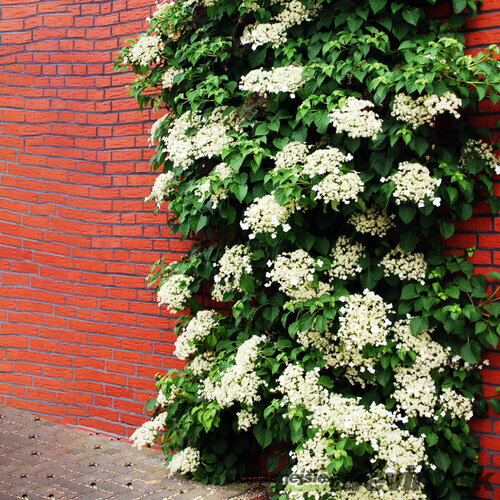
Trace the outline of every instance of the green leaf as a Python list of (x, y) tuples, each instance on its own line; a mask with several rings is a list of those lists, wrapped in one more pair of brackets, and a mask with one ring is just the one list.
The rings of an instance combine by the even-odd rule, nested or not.
[(414, 284), (410, 283), (411, 284), (407, 284), (403, 287), (401, 295), (401, 299), (405, 300), (415, 298), (419, 296), (418, 292), (416, 291), (416, 287)]
[(439, 220), (439, 224), (440, 230), (441, 235), (446, 239), (450, 238), (454, 233), (454, 226), (453, 222), (444, 220), (442, 219), (443, 220)]
[(387, 385), (391, 377), (390, 371), (388, 370), (379, 370), (376, 376), (378, 383), (384, 387)]
[(321, 375), (318, 380), (318, 383), (324, 387), (329, 388), (329, 389), (333, 388), (333, 383), (331, 378), (325, 375)]
[(416, 26), (420, 17), (420, 11), (418, 8), (414, 8), (410, 10), (404, 10), (402, 14), (404, 20), (408, 22), (408, 23)]
[(500, 399), (496, 398), (489, 400), (490, 406), (494, 412), (499, 413), (500, 413)]
[(317, 132), (320, 134), (324, 134), (326, 131), (330, 123), (330, 119), (327, 112), (321, 111), (315, 114), (314, 123), (315, 124), (317, 128)]
[(248, 192), (248, 186), (245, 184), (243, 185), (239, 184), (238, 187), (237, 191), (235, 194), (237, 198), (240, 203), (244, 200)]
[(431, 447), (438, 443), (439, 441), (438, 435), (432, 432), (427, 434), (426, 435), (426, 442), (429, 447)]
[(404, 204), (399, 207), (399, 216), (404, 223), (408, 224), (412, 221), (415, 216), (417, 211), (415, 206), (410, 204)]
[(412, 318), (410, 321), (410, 328), (413, 334), (416, 335), (420, 334), (422, 332), (428, 328), (428, 321), (426, 317), (417, 316), (417, 317)]
[(463, 345), (460, 350), (460, 354), (465, 361), (474, 364), (480, 361), (481, 355), (481, 349), (480, 345), (476, 342), (470, 342)]
[(354, 33), (355, 32), (360, 28), (363, 23), (363, 19), (354, 15), (355, 14), (351, 14), (349, 18), (347, 19), (347, 23), (350, 31)]
[(451, 459), (448, 453), (445, 452), (439, 449), (438, 449), (434, 455), (433, 460), (436, 466), (440, 469), (445, 472), (447, 471), (451, 464)]
[(249, 274), (245, 273), (244, 272), (239, 281), (239, 286), (243, 291), (251, 294), (254, 290), (254, 281), (253, 277)]
[(383, 9), (387, 2), (387, 0), (370, 0), (370, 6), (373, 11), (375, 14), (381, 10)]
[(262, 427), (262, 424), (257, 424), (253, 429), (253, 433), (257, 441), (263, 449), (271, 444), (272, 440), (272, 433), (271, 429)]
[(152, 413), (156, 407), (157, 397), (155, 397), (148, 400), (145, 406), (146, 411), (150, 413)]
[(267, 468), (269, 472), (271, 472), (277, 469), (280, 464), (281, 458), (281, 456), (277, 454), (273, 454), (269, 456), (268, 457), (266, 463)]
[(452, 0), (453, 8), (454, 13), (458, 14), (462, 12), (466, 7), (467, 3), (467, 0)]
[(415, 231), (409, 230), (409, 231), (402, 233), (399, 240), (400, 248), (406, 253), (412, 252), (415, 248), (418, 243), (419, 239)]

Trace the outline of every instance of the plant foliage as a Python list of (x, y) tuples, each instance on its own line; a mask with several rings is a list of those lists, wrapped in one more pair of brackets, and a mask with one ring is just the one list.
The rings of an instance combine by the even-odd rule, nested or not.
[[(474, 0), (453, 0), (448, 20), (430, 18), (423, 3), (380, 0), (183, 0), (159, 5), (147, 33), (121, 50), (116, 69), (132, 68), (139, 76), (129, 89), (140, 105), (166, 112), (152, 127), (152, 141), (158, 143), (151, 164), (160, 173), (149, 200), (168, 203), (170, 230), (195, 243), (179, 263), (156, 262), (149, 277), (161, 303), (181, 313), (175, 352), (188, 364), (157, 379), (159, 395), (148, 404), (154, 418), (133, 435), (138, 445), (160, 440), (170, 467), (204, 482), (223, 483), (246, 471), (245, 455), (267, 449), (279, 450), (279, 456), (268, 453), (270, 470), (285, 458), (275, 484), (277, 498), (331, 498), (334, 490), (338, 498), (469, 498), (478, 474), (477, 441), (466, 420), (487, 410), (478, 367), (487, 348), (498, 344), (500, 307), (491, 284), (500, 278), (497, 272), (488, 277), (475, 273), (468, 254), (449, 256), (444, 242), (454, 234), (456, 222), (471, 218), (475, 202), (486, 200), (494, 214), (499, 209), (491, 181), (497, 167), (488, 130), (468, 126), (463, 114), (485, 100), (498, 103), (500, 86), (495, 47), (471, 57), (464, 52), (464, 18), (477, 12)], [(301, 484), (282, 481), (292, 471), (326, 474), (327, 482)], [(410, 489), (401, 484), (410, 471), (416, 480)]]

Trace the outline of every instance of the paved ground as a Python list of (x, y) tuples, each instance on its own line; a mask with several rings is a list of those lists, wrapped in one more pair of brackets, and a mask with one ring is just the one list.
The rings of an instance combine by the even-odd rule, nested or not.
[(33, 499), (52, 499), (61, 500), (77, 498), (86, 500), (109, 499), (188, 500), (263, 499), (268, 497), (256, 485), (238, 484), (222, 487), (204, 486), (194, 481), (189, 481), (179, 476), (169, 477), (160, 451), (148, 449), (138, 450), (125, 441), (86, 433), (43, 420), (30, 413), (0, 405), (0, 500), (16, 498)]

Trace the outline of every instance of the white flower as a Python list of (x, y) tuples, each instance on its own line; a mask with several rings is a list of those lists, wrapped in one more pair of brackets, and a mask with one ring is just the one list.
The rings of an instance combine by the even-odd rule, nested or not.
[(223, 372), (218, 380), (213, 380), (209, 378), (202, 381), (202, 394), (208, 401), (216, 401), (222, 409), (230, 407), (237, 401), (251, 407), (253, 403), (259, 401), (261, 398), (258, 392), (261, 386), (267, 383), (255, 374), (255, 366), (259, 353), (259, 345), (266, 340), (266, 336), (253, 336), (241, 344), (236, 353), (233, 365), (228, 368)]
[(158, 305), (166, 305), (171, 310), (175, 312), (179, 312), (186, 308), (187, 304), (187, 300), (191, 297), (191, 293), (188, 287), (194, 282), (194, 278), (190, 276), (179, 274), (173, 274), (167, 278), (158, 291), (157, 296)]
[(462, 418), (468, 420), (472, 418), (473, 414), (472, 400), (449, 388), (443, 388), (439, 400), (443, 407), (443, 410), (449, 411), (452, 417), (458, 419)]
[[(176, 167), (182, 167), (184, 171), (197, 159), (205, 157), (210, 158), (220, 153), (225, 146), (234, 140), (227, 135), (228, 131), (237, 127), (238, 123), (234, 113), (225, 114), (226, 107), (220, 107), (214, 109), (210, 116), (206, 117), (197, 112), (187, 111), (175, 120), (168, 131), (168, 135), (163, 139), (168, 157)], [(186, 134), (187, 129), (195, 130), (194, 134)]]
[(128, 57), (128, 61), (138, 63), (144, 66), (148, 65), (152, 61), (156, 61), (159, 57), (162, 49), (161, 42), (161, 37), (158, 35), (142, 35), (131, 49)]
[(301, 66), (289, 65), (291, 66), (278, 67), (267, 70), (260, 68), (251, 71), (246, 75), (241, 78), (239, 86), (240, 90), (245, 91), (249, 91), (264, 94), (268, 92), (273, 93), (284, 92), (293, 93), (303, 86), (305, 82), (302, 76), (304, 68)]
[(168, 465), (169, 470), (172, 474), (177, 473), (183, 474), (194, 473), (200, 465), (200, 452), (196, 449), (192, 447), (188, 447), (183, 450), (174, 454), (171, 459)]
[(278, 152), (275, 156), (275, 169), (277, 170), (291, 168), (299, 164), (303, 164), (307, 156), (307, 154), (310, 148), (307, 144), (300, 142), (296, 141), (292, 141), (285, 146), (282, 151)]
[(378, 295), (371, 291), (364, 290), (363, 294), (354, 294), (348, 297), (345, 303), (344, 310), (339, 318), (340, 327), (337, 333), (338, 339), (343, 342), (345, 349), (349, 350), (354, 349), (361, 351), (365, 345), (369, 344), (376, 347), (386, 345), (387, 327), (391, 325), (392, 323), (387, 316), (391, 310), (390, 304), (388, 304)]
[(375, 112), (365, 109), (374, 107), (374, 104), (370, 101), (358, 99), (351, 95), (339, 109), (334, 109), (329, 115), (332, 123), (338, 133), (346, 132), (349, 137), (356, 138), (358, 137), (375, 139), (382, 127), (382, 121)]
[(281, 205), (277, 202), (273, 192), (260, 198), (255, 199), (251, 205), (244, 212), (243, 220), (239, 225), (244, 229), (251, 229), (254, 234), (258, 234), (266, 232), (272, 235), (276, 233), (276, 229), (281, 225), (283, 229), (285, 224), (290, 216), (294, 212), (299, 208), (297, 202), (293, 200), (283, 205)]
[(210, 334), (212, 330), (218, 326), (219, 322), (216, 318), (217, 314), (213, 311), (209, 310), (202, 310), (196, 314), (182, 331), (175, 343), (174, 355), (180, 359), (187, 360), (191, 355), (195, 354), (198, 348), (196, 344), (201, 341)]
[(285, 8), (269, 23), (259, 23), (245, 27), (241, 41), (242, 44), (251, 44), (253, 50), (262, 45), (267, 43), (271, 43), (273, 47), (277, 47), (286, 41), (286, 31), (291, 27), (313, 19), (319, 9), (317, 8), (309, 9), (304, 6), (300, 0), (273, 0), (273, 3), (281, 3)]
[(133, 446), (139, 448), (153, 444), (160, 430), (161, 432), (164, 428), (165, 418), (166, 415), (164, 413), (160, 413), (153, 419), (146, 422), (140, 427), (134, 431), (135, 432), (131, 435), (131, 439), (133, 442)]
[(175, 187), (174, 186), (175, 176), (170, 170), (169, 172), (160, 174), (156, 179), (150, 194), (149, 196), (145, 198), (145, 201), (150, 201), (154, 200), (158, 208), (160, 207), (163, 201), (164, 197), (170, 194), (174, 191)]
[(254, 413), (250, 411), (246, 410), (242, 410), (237, 413), (238, 423), (238, 429), (246, 431), (253, 425), (257, 424), (259, 420), (258, 416)]
[(349, 161), (348, 157), (338, 149), (333, 147), (328, 147), (323, 149), (319, 149), (308, 155), (304, 160), (302, 171), (303, 174), (311, 177), (328, 173), (336, 174), (340, 174), (340, 168), (345, 163)]
[(427, 263), (422, 253), (404, 253), (399, 246), (398, 246), (384, 256), (380, 263), (380, 264), (384, 269), (384, 276), (389, 276), (393, 275), (398, 276), (400, 280), (413, 280), (422, 281), (426, 278)]
[(312, 190), (316, 192), (315, 199), (328, 203), (332, 202), (337, 203), (341, 202), (348, 204), (352, 201), (357, 201), (359, 193), (364, 192), (364, 185), (359, 175), (355, 172), (349, 172), (344, 174), (329, 174), (325, 177), (316, 185), (312, 187)]
[(458, 119), (461, 117), (457, 110), (462, 106), (462, 100), (452, 93), (448, 91), (441, 96), (433, 95), (416, 98), (403, 94), (396, 95), (393, 104), (392, 115), (399, 121), (405, 122), (415, 129), (424, 124), (432, 124), (437, 116), (447, 112), (451, 114)]
[(369, 234), (373, 236), (384, 237), (390, 229), (394, 227), (393, 217), (388, 217), (387, 214), (377, 207), (374, 206), (367, 209), (363, 212), (355, 212), (349, 217), (348, 222), (354, 226), (356, 231), (363, 234)]
[(222, 302), (224, 294), (231, 291), (237, 291), (242, 292), (239, 282), (245, 271), (250, 275), (252, 271), (249, 249), (243, 245), (237, 245), (227, 248), (218, 263), (219, 270), (214, 279), (215, 284), (212, 290), (212, 299)]
[(161, 79), (163, 89), (170, 89), (174, 84), (174, 77), (184, 72), (183, 70), (175, 68), (176, 67), (169, 67), (165, 72), (162, 77), (162, 81)]
[(401, 162), (396, 173), (390, 176), (387, 180), (395, 183), (395, 188), (392, 194), (397, 205), (406, 202), (411, 202), (416, 203), (420, 208), (424, 207), (427, 201), (436, 202), (441, 199), (435, 197), (435, 190), (440, 184), (439, 179), (432, 177), (427, 167), (417, 163)]
[(317, 297), (329, 292), (330, 289), (328, 284), (319, 282), (316, 289), (313, 284), (314, 277), (313, 277), (315, 261), (309, 254), (303, 250), (297, 250), (293, 252), (280, 254), (274, 262), (272, 268), (268, 274), (269, 279), (269, 283), (276, 282), (279, 284), (279, 289), (294, 301), (305, 301)]
[(331, 251), (330, 255), (332, 262), (331, 268), (329, 271), (330, 276), (334, 279), (339, 278), (346, 281), (349, 277), (353, 277), (358, 271), (358, 260), (364, 255), (365, 247), (358, 243), (351, 242), (347, 236), (340, 236), (337, 240)]
[[(205, 177), (196, 188), (196, 194), (200, 197), (198, 202), (203, 202), (208, 194), (210, 194), (209, 200), (211, 201), (213, 208), (216, 208), (219, 201), (227, 198), (229, 194), (229, 190), (223, 185), (223, 181), (228, 178), (234, 173), (230, 166), (225, 163), (219, 163), (213, 170), (208, 177)], [(221, 184), (212, 191), (211, 181), (217, 181)]]

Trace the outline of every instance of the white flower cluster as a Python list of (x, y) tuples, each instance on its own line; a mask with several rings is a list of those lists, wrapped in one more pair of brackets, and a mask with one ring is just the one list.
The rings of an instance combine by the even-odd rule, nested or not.
[(333, 491), (332, 497), (336, 500), (428, 500), (428, 496), (424, 492), (422, 484), (416, 481), (416, 478), (411, 478), (411, 488), (408, 488), (407, 479), (398, 477), (390, 480), (386, 478), (376, 476), (364, 484), (352, 483), (346, 484), (347, 489), (340, 488)]
[(164, 392), (160, 389), (158, 393), (157, 400), (157, 405), (164, 407), (168, 406), (170, 404), (175, 401), (175, 399), (177, 388), (173, 385), (174, 384), (170, 385), (170, 393), (168, 397), (165, 396)]
[(174, 84), (174, 77), (184, 72), (183, 70), (175, 68), (176, 67), (169, 67), (162, 76), (162, 81), (161, 79), (163, 89), (170, 89)]
[(428, 200), (436, 206), (440, 206), (441, 199), (435, 196), (435, 190), (441, 183), (441, 179), (432, 177), (428, 168), (418, 163), (401, 162), (398, 167), (398, 171), (386, 179), (381, 178), (381, 182), (390, 181), (395, 182), (395, 188), (392, 194), (397, 205), (406, 202), (412, 202), (416, 203), (418, 207), (423, 208)]
[(328, 323), (324, 332), (321, 334), (315, 326), (305, 332), (297, 331), (297, 342), (307, 349), (312, 347), (320, 351), (326, 366), (336, 368), (341, 367), (345, 369), (345, 377), (353, 384), (358, 384), (362, 387), (366, 386), (367, 380), (359, 375), (368, 371), (372, 375), (376, 373), (375, 367), (381, 355), (376, 357), (364, 358), (362, 352), (354, 349), (349, 350), (345, 350), (331, 331), (331, 324)]
[(147, 421), (141, 425), (141, 427), (137, 428), (131, 436), (131, 440), (133, 441), (133, 446), (139, 448), (153, 444), (156, 438), (160, 431), (164, 430), (165, 418), (165, 413), (161, 413), (151, 420)]
[(194, 473), (200, 465), (200, 451), (192, 447), (188, 447), (183, 450), (174, 454), (171, 460), (168, 465), (169, 470), (172, 474), (177, 473), (183, 474)]
[(278, 379), (278, 385), (277, 390), (283, 395), (281, 405), (293, 409), (299, 405), (303, 405), (310, 411), (317, 406), (324, 403), (326, 397), (325, 390), (320, 387), (318, 383), (320, 369), (317, 367), (313, 370), (306, 372), (303, 367), (297, 364), (288, 364), (285, 369)]
[(379, 208), (375, 206), (367, 208), (364, 212), (355, 212), (349, 217), (348, 222), (354, 226), (356, 231), (363, 234), (368, 234), (372, 236), (384, 237), (390, 229), (394, 227), (394, 215), (389, 216)]
[(165, 13), (171, 8), (173, 4), (174, 3), (169, 0), (165, 0), (167, 1), (157, 2), (156, 5), (156, 9), (153, 14), (152, 18), (157, 18), (161, 16)]
[(252, 426), (258, 423), (259, 419), (257, 415), (250, 411), (246, 410), (242, 410), (237, 413), (238, 423), (238, 429), (246, 431)]
[(252, 272), (250, 253), (247, 247), (241, 244), (227, 248), (217, 265), (219, 269), (218, 273), (214, 277), (214, 284), (211, 295), (214, 300), (222, 302), (224, 294), (231, 291), (237, 291), (242, 292), (239, 282), (244, 272), (251, 274)]
[(270, 42), (274, 48), (278, 46), (286, 41), (286, 31), (290, 28), (303, 22), (312, 20), (318, 9), (308, 9), (298, 0), (273, 0), (273, 3), (279, 3), (284, 5), (284, 10), (268, 23), (258, 23), (251, 25), (245, 27), (241, 40), (241, 44), (251, 44), (253, 50), (262, 45)]
[(354, 276), (362, 270), (358, 263), (360, 258), (364, 255), (365, 248), (362, 244), (351, 242), (348, 237), (343, 235), (338, 238), (330, 253), (331, 263), (331, 268), (328, 272), (332, 279), (338, 278), (344, 280)]
[(343, 174), (329, 174), (321, 180), (318, 184), (314, 185), (311, 189), (316, 192), (315, 199), (318, 200), (322, 200), (326, 203), (332, 202), (337, 203), (341, 202), (348, 204), (352, 201), (356, 201), (360, 192), (364, 192), (364, 185), (358, 173), (354, 172), (350, 172)]
[(152, 61), (159, 63), (162, 46), (161, 37), (158, 35), (142, 35), (131, 49), (126, 62), (137, 63), (146, 67)]
[(345, 163), (354, 159), (350, 153), (346, 155), (336, 148), (332, 147), (328, 147), (326, 148), (317, 150), (307, 156), (304, 162), (302, 173), (312, 178), (316, 175), (320, 175), (328, 173), (335, 174), (340, 174), (340, 167)]
[[(396, 423), (396, 416), (385, 408), (383, 404), (372, 404), (368, 409), (359, 403), (359, 398), (348, 398), (336, 393), (329, 394), (327, 390), (320, 387), (319, 382), (319, 368), (307, 372), (299, 365), (288, 365), (278, 380), (279, 384), (277, 390), (283, 394), (282, 404), (291, 410), (298, 405), (303, 405), (311, 413), (310, 418), (311, 426), (319, 431), (323, 436), (335, 431), (344, 436), (353, 437), (358, 444), (364, 442), (370, 443), (377, 459), (386, 462), (396, 473), (403, 473), (420, 464), (427, 461), (423, 437), (418, 438), (412, 435), (408, 431), (399, 429)], [(289, 412), (289, 417), (293, 419), (293, 412)]]
[(197, 347), (195, 343), (210, 335), (212, 329), (218, 326), (219, 322), (216, 318), (217, 315), (215, 311), (209, 310), (202, 310), (197, 313), (190, 321), (182, 331), (175, 343), (175, 348), (174, 355), (181, 359), (186, 360), (197, 351)]
[[(185, 170), (197, 159), (204, 157), (210, 158), (219, 153), (228, 144), (234, 140), (226, 134), (228, 131), (237, 126), (237, 124), (234, 113), (224, 114), (225, 107), (215, 108), (209, 117), (203, 117), (200, 113), (187, 111), (174, 121), (172, 126), (169, 131), (167, 136), (163, 139), (166, 151), (170, 159), (176, 167), (180, 166)], [(187, 135), (185, 131), (195, 129), (194, 135)]]
[(372, 403), (368, 409), (361, 405), (358, 398), (349, 398), (334, 393), (329, 395), (323, 403), (311, 409), (311, 425), (326, 433), (334, 430), (355, 439), (357, 443), (367, 442), (371, 444), (375, 455), (372, 461), (380, 460), (384, 462), (396, 473), (403, 473), (414, 468), (427, 461), (423, 437), (418, 438), (412, 435), (408, 431), (399, 429), (396, 423), (396, 416), (385, 408), (383, 404)]
[(451, 414), (452, 418), (470, 420), (473, 416), (473, 400), (469, 399), (450, 388), (443, 388), (439, 400), (442, 405), (443, 410), (448, 412)]
[(376, 366), (382, 354), (372, 357), (364, 357), (363, 352), (356, 349), (345, 350), (342, 344), (337, 346), (335, 336), (328, 336), (329, 344), (323, 356), (326, 365), (335, 368), (341, 367), (345, 369), (344, 377), (353, 385), (359, 384), (362, 388), (366, 387), (367, 383), (374, 384), (375, 380), (368, 379), (362, 375), (367, 373), (373, 375), (376, 373)]
[(285, 92), (291, 93), (291, 97), (294, 97), (294, 93), (305, 84), (302, 74), (304, 69), (302, 66), (290, 65), (289, 66), (277, 67), (270, 70), (266, 70), (259, 68), (251, 71), (246, 75), (241, 78), (239, 86), (240, 90), (255, 92), (262, 94)]
[(174, 183), (176, 177), (170, 170), (169, 172), (160, 174), (156, 178), (150, 194), (149, 196), (145, 197), (145, 201), (150, 201), (154, 200), (158, 209), (163, 202), (164, 196), (168, 195), (173, 192), (175, 188)]
[(280, 254), (274, 262), (269, 261), (268, 264), (270, 270), (265, 274), (269, 281), (265, 286), (269, 286), (273, 282), (278, 283), (280, 290), (295, 302), (306, 301), (310, 299), (319, 297), (324, 294), (329, 293), (330, 289), (328, 284), (319, 281), (317, 289), (314, 285), (315, 261), (308, 253), (301, 249), (292, 252)]
[[(429, 370), (420, 368), (417, 360), (415, 365), (411, 367), (406, 367), (398, 366), (394, 372), (395, 384), (397, 388), (392, 395), (397, 402), (398, 408), (406, 413), (406, 415), (412, 417), (417, 415), (429, 418), (433, 416), (435, 406), (437, 401), (435, 384)], [(406, 421), (404, 416), (402, 420)]]
[(278, 152), (275, 156), (275, 170), (291, 168), (299, 164), (303, 164), (304, 163), (310, 148), (307, 144), (297, 141), (292, 141), (285, 146), (282, 151)]
[(431, 376), (431, 371), (445, 366), (449, 361), (443, 347), (432, 339), (427, 331), (423, 332), (416, 336), (411, 332), (409, 319), (396, 322), (393, 328), (394, 339), (397, 343), (396, 349), (407, 352), (413, 351), (416, 355), (416, 359), (414, 365), (410, 367), (399, 366), (395, 371), (396, 391), (392, 394), (398, 403), (398, 407), (403, 410), (410, 416), (418, 415), (431, 418), (437, 401), (435, 384)]
[(286, 232), (290, 230), (290, 226), (286, 223), (289, 218), (299, 207), (296, 201), (293, 200), (281, 206), (276, 200), (273, 192), (262, 197), (254, 200), (251, 205), (246, 208), (243, 219), (240, 223), (241, 229), (253, 231), (249, 234), (249, 239), (254, 239), (256, 234), (267, 232), (274, 238), (276, 237), (276, 229), (281, 226), (282, 230)]
[(151, 146), (151, 143), (155, 141), (155, 137), (157, 132), (159, 128), (166, 119), (170, 117), (169, 113), (167, 113), (161, 117), (154, 122), (150, 130), (150, 136), (148, 140), (148, 141)]
[(158, 305), (166, 305), (171, 310), (175, 312), (179, 312), (185, 309), (187, 304), (187, 300), (191, 297), (191, 293), (188, 287), (194, 282), (194, 278), (190, 276), (179, 274), (172, 274), (163, 284), (158, 291), (157, 296)]
[[(197, 188), (196, 192), (199, 197), (199, 202), (203, 202), (207, 194), (210, 193), (210, 200), (214, 209), (216, 208), (219, 201), (228, 198), (229, 190), (222, 184), (224, 180), (230, 177), (234, 173), (230, 166), (225, 163), (220, 163), (214, 168), (212, 172)], [(221, 184), (212, 193), (211, 186), (211, 180), (218, 180)]]
[(369, 101), (359, 99), (351, 95), (341, 107), (332, 111), (329, 116), (333, 125), (338, 133), (346, 132), (349, 137), (354, 138), (360, 137), (365, 138), (372, 138), (374, 141), (382, 127), (382, 121), (375, 112), (367, 109), (374, 107), (373, 103)]
[(462, 100), (452, 93), (448, 91), (441, 96), (433, 95), (423, 96), (416, 98), (403, 94), (396, 95), (393, 104), (393, 109), (391, 114), (399, 121), (405, 122), (414, 129), (425, 124), (432, 124), (437, 116), (445, 113), (449, 113), (459, 120), (460, 116), (458, 112), (462, 105)]
[(332, 459), (332, 455), (327, 450), (328, 446), (332, 444), (332, 440), (329, 440), (323, 436), (321, 432), (317, 432), (314, 437), (302, 443), (298, 449), (290, 454), (291, 459), (295, 461), (294, 470), (300, 471), (317, 472), (325, 472)]
[(188, 366), (190, 370), (195, 376), (199, 376), (209, 372), (213, 365), (215, 360), (215, 355), (211, 352), (204, 352), (194, 357), (190, 362)]
[(404, 253), (398, 245), (398, 246), (384, 256), (380, 263), (383, 268), (384, 276), (388, 277), (393, 275), (398, 276), (400, 280), (415, 280), (419, 281), (424, 285), (426, 276), (427, 264), (423, 253)]
[(201, 395), (211, 401), (217, 401), (221, 409), (231, 407), (235, 402), (239, 402), (251, 407), (253, 403), (262, 399), (258, 393), (260, 387), (266, 385), (266, 382), (255, 373), (255, 364), (259, 354), (259, 344), (266, 340), (266, 336), (256, 336), (254, 335), (240, 345), (237, 351), (234, 364), (223, 372), (222, 376), (219, 381), (210, 380), (210, 378), (205, 379), (202, 383)]
[(392, 304), (388, 304), (378, 295), (372, 291), (365, 289), (362, 294), (355, 294), (351, 295), (345, 299), (345, 303), (339, 310), (340, 315), (339, 319), (340, 325), (337, 335), (338, 339), (343, 343), (346, 350), (356, 349), (361, 351), (365, 345), (369, 344), (375, 347), (386, 345), (387, 329), (392, 323), (388, 316), (392, 309)]
[(497, 157), (491, 145), (481, 140), (471, 140), (473, 139), (467, 141), (464, 148), (463, 155), (460, 159), (459, 164), (461, 168), (465, 168), (467, 159), (480, 159), (485, 162), (487, 166), (493, 170), (498, 176), (500, 173), (500, 158)]

